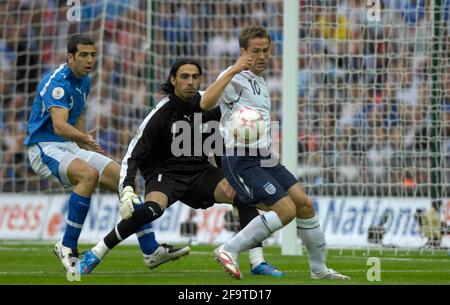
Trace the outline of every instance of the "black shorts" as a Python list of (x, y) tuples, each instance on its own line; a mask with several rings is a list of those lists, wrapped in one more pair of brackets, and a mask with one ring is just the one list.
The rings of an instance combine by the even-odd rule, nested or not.
[(160, 173), (156, 171), (146, 179), (145, 195), (153, 191), (158, 191), (164, 193), (168, 198), (168, 204), (169, 206), (178, 200), (195, 209), (205, 209), (215, 204), (214, 192), (219, 182), (225, 178), (222, 170), (211, 165), (198, 171), (188, 174), (175, 171)]

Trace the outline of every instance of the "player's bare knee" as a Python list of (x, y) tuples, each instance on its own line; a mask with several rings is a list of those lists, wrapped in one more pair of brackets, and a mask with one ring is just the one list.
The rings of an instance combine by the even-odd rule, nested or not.
[(283, 225), (285, 225), (291, 222), (296, 216), (296, 207), (293, 201), (288, 197), (284, 197), (284, 198), (275, 203), (272, 207), (272, 211), (273, 209), (278, 215)]
[(98, 170), (89, 166), (86, 166), (83, 170), (83, 172), (81, 180), (82, 183), (92, 187), (95, 187), (97, 184), (99, 180), (99, 174)]
[(286, 216), (285, 222), (282, 223), (285, 224), (285, 225), (289, 223), (293, 220), (295, 219), (296, 215), (296, 208), (295, 204), (291, 201), (286, 207)]
[(314, 216), (315, 214), (315, 210), (313, 205), (312, 200), (305, 196), (304, 200), (302, 197), (302, 202), (299, 202), (301, 203), (296, 202), (296, 216), (300, 218), (309, 218)]
[(311, 199), (307, 198), (305, 198), (301, 205), (301, 209), (305, 212), (314, 212), (314, 207)]

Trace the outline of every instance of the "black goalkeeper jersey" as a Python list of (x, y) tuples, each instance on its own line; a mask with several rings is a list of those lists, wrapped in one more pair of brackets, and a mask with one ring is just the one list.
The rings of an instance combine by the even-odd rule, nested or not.
[[(120, 189), (126, 186), (135, 187), (135, 180), (138, 168), (145, 178), (151, 176), (153, 172), (183, 175), (191, 175), (212, 165), (208, 161), (208, 152), (203, 152), (203, 142), (214, 132), (219, 136), (219, 131), (213, 129), (206, 133), (208, 122), (213, 121), (217, 122), (217, 127), (221, 117), (220, 106), (203, 113), (199, 104), (202, 95), (197, 94), (191, 104), (172, 94), (161, 100), (142, 122), (130, 144), (121, 165), (121, 172)], [(190, 135), (190, 142), (186, 137)], [(181, 134), (185, 134), (181, 141)]]

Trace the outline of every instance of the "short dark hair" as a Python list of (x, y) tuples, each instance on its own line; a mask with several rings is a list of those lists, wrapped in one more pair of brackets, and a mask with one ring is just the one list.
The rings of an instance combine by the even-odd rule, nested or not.
[(158, 92), (167, 94), (173, 94), (174, 92), (174, 87), (171, 82), (171, 77), (176, 77), (177, 72), (180, 67), (184, 65), (189, 64), (195, 65), (198, 69), (199, 70), (199, 74), (202, 75), (202, 69), (200, 64), (197, 60), (189, 58), (181, 58), (177, 60), (176, 60), (174, 64), (172, 66), (168, 77), (166, 81), (159, 86)]
[(71, 36), (68, 41), (67, 48), (67, 52), (72, 54), (75, 55), (78, 50), (77, 47), (78, 44), (87, 45), (93, 45), (95, 46), (94, 40), (90, 37), (85, 35), (80, 34), (76, 34), (76, 35)]
[(239, 46), (242, 48), (247, 49), (248, 45), (248, 43), (251, 39), (258, 38), (266, 38), (270, 41), (271, 41), (269, 33), (265, 27), (258, 25), (253, 25), (247, 27), (242, 30), (241, 31), (239, 37)]

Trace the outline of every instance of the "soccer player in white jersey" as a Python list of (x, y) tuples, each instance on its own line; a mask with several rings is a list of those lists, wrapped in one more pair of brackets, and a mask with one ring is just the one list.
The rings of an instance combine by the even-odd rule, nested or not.
[[(178, 200), (195, 209), (205, 209), (213, 206), (215, 202), (234, 204), (237, 208), (241, 227), (245, 227), (254, 217), (259, 217), (259, 213), (255, 207), (242, 204), (235, 195), (235, 191), (230, 188), (221, 169), (214, 166), (208, 161), (210, 150), (203, 145), (213, 138), (218, 154), (223, 154), (218, 147), (222, 147), (222, 137), (215, 138), (209, 131), (198, 134), (200, 141), (198, 142), (188, 140), (183, 146), (189, 148), (181, 153), (174, 148), (178, 140), (185, 133), (184, 129), (189, 130), (188, 134), (193, 136), (200, 125), (204, 126), (217, 123), (221, 116), (219, 107), (203, 114), (199, 105), (201, 98), (200, 86), (203, 72), (198, 61), (187, 58), (179, 58), (172, 66), (167, 80), (161, 85), (160, 92), (166, 95), (147, 116), (140, 126), (130, 144), (122, 162), (120, 186), (121, 190), (120, 211), (124, 219), (90, 250), (81, 257), (76, 270), (83, 275), (90, 274), (112, 249), (146, 223), (153, 221), (161, 217), (167, 208)], [(256, 247), (249, 250), (249, 258), (251, 266), (251, 273), (256, 275), (285, 276), (282, 272), (264, 260), (262, 244), (255, 244)], [(145, 178), (145, 208), (135, 210), (129, 197), (134, 198), (136, 186), (135, 182), (138, 171)], [(177, 130), (177, 126), (184, 126), (183, 131)], [(195, 118), (200, 114), (200, 120)]]
[[(270, 139), (269, 134), (271, 102), (269, 93), (262, 75), (268, 63), (270, 51), (270, 37), (266, 28), (259, 26), (249, 26), (240, 32), (239, 41), (241, 57), (237, 60), (235, 64), (220, 74), (218, 78), (204, 93), (200, 105), (203, 110), (212, 109), (219, 101), (222, 113), (221, 124), (221, 132), (225, 140), (226, 152), (222, 159), (222, 167), (230, 184), (236, 191), (241, 201), (267, 211), (254, 219), (235, 236), (215, 250), (216, 260), (220, 262), (228, 273), (238, 279), (242, 278), (238, 263), (238, 254), (267, 238), (274, 232), (296, 219), (299, 236), (306, 247), (309, 255), (310, 273), (312, 279), (336, 279), (345, 280), (350, 278), (337, 272), (326, 266), (325, 247), (325, 240), (323, 232), (311, 201), (304, 192), (299, 182), (285, 167), (278, 162), (265, 162), (274, 158), (270, 154)], [(225, 127), (227, 120), (233, 111), (242, 106), (250, 106), (258, 110), (262, 115), (266, 123), (266, 133), (255, 144), (248, 146), (236, 142), (232, 136)], [(247, 155), (242, 156), (242, 151), (238, 152), (242, 148)]]
[[(83, 35), (74, 35), (69, 39), (67, 47), (67, 62), (61, 65), (49, 75), (45, 76), (38, 86), (33, 103), (28, 125), (27, 136), (24, 142), (32, 168), (39, 176), (55, 180), (65, 187), (73, 187), (68, 204), (68, 217), (63, 239), (55, 245), (54, 252), (59, 258), (67, 271), (73, 272), (78, 259), (78, 240), (86, 217), (88, 213), (92, 194), (97, 185), (107, 190), (117, 193), (120, 175), (120, 166), (109, 158), (102, 155), (103, 151), (93, 137), (95, 130), (86, 132), (84, 120), (86, 101), (90, 88), (90, 79), (88, 75), (95, 65), (96, 57), (96, 49), (92, 39)], [(186, 254), (190, 251), (189, 247), (175, 249), (171, 246), (157, 244), (150, 224), (146, 224), (136, 233), (144, 256), (144, 262), (147, 267), (152, 267)], [(139, 204), (139, 199), (136, 195), (135, 202)]]

